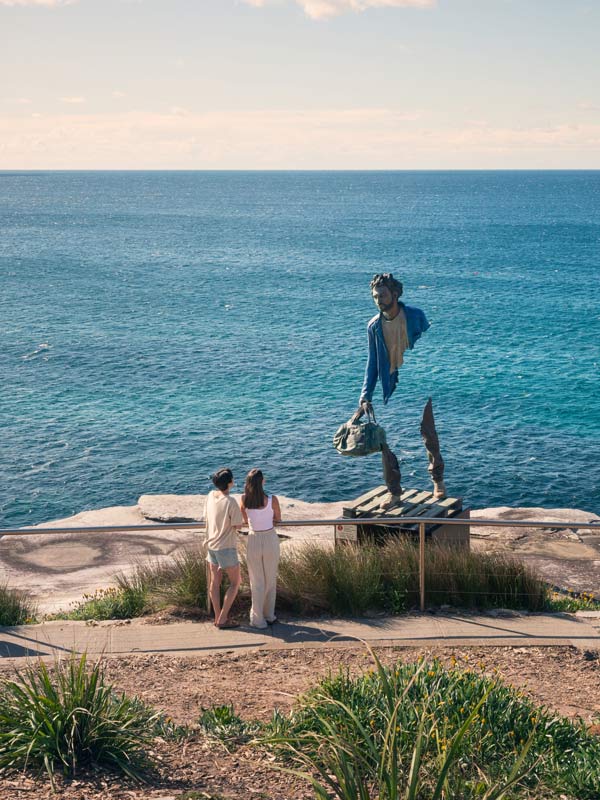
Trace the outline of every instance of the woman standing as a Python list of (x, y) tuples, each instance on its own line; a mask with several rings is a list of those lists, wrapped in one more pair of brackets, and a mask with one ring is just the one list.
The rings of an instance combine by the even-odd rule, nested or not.
[(260, 469), (251, 469), (247, 476), (241, 501), (242, 514), (249, 527), (247, 550), (247, 563), (251, 589), (252, 605), (250, 615), (250, 623), (252, 627), (263, 629), (277, 621), (275, 615), (275, 610), (277, 575), (280, 550), (278, 536), (273, 526), (282, 520), (279, 502), (275, 495), (268, 496), (264, 490), (265, 477)]
[[(215, 627), (222, 629), (238, 627), (237, 623), (228, 620), (228, 614), (237, 595), (241, 580), (240, 569), (237, 551), (237, 535), (244, 522), (237, 504), (229, 493), (234, 484), (233, 475), (230, 469), (224, 467), (211, 476), (216, 491), (210, 492), (207, 498), (205, 512), (207, 535), (207, 560), (210, 570), (209, 593), (215, 616)], [(228, 578), (230, 584), (225, 594), (221, 608), (221, 584), (224, 573)]]

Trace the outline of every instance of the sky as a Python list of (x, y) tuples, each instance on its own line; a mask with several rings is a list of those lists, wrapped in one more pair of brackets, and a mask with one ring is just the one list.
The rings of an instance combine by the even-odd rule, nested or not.
[(0, 0), (0, 169), (600, 169), (600, 0)]

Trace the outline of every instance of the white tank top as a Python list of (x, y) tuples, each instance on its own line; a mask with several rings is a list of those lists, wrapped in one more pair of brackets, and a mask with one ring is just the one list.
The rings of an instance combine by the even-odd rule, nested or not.
[(273, 523), (274, 513), (272, 507), (272, 496), (269, 496), (265, 507), (261, 509), (245, 509), (248, 517), (250, 531), (254, 533), (271, 530), (273, 527)]

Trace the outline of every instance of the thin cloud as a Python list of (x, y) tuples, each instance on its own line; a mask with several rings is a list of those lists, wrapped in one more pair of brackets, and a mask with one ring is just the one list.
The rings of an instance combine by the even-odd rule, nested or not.
[(54, 7), (68, 5), (78, 1), (76, 0), (0, 0), (0, 6), (35, 6)]
[(67, 96), (65, 97), (61, 97), (60, 100), (62, 103), (76, 105), (81, 104), (85, 102), (85, 97), (79, 96)]
[[(363, 12), (375, 8), (428, 8), (436, 5), (437, 0), (292, 0), (302, 8), (307, 16), (316, 20), (331, 18), (349, 12)], [(275, 0), (244, 0), (247, 4), (260, 8), (272, 4)]]
[(600, 124), (575, 125), (566, 123), (542, 127), (505, 127), (462, 125), (438, 130), (427, 125), (427, 115), (387, 108), (228, 111), (176, 113), (127, 112), (106, 114), (63, 113), (38, 118), (4, 115), (0, 133), (0, 169), (170, 169), (312, 169), (600, 168)]

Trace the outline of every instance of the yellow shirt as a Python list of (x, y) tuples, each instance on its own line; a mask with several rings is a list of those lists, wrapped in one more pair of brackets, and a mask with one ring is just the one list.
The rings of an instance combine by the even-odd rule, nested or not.
[(382, 314), (382, 327), (385, 344), (388, 352), (390, 367), (390, 374), (396, 371), (403, 363), (403, 357), (405, 350), (409, 348), (406, 318), (404, 310), (401, 307), (399, 313), (390, 321)]
[(207, 535), (207, 541), (209, 549), (214, 550), (232, 549), (237, 547), (237, 526), (243, 526), (243, 518), (237, 502), (229, 495), (225, 495), (219, 491), (211, 491), (206, 499), (205, 516)]

